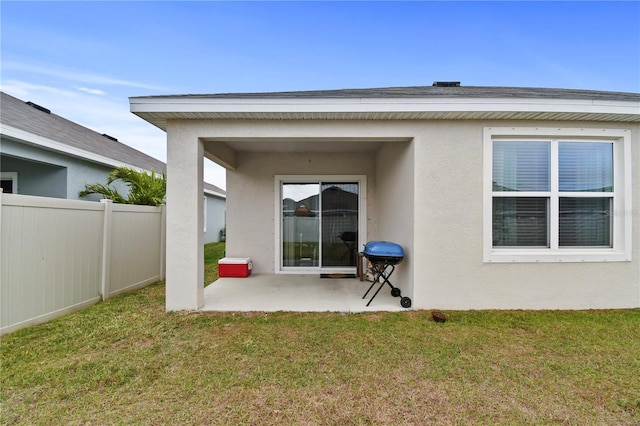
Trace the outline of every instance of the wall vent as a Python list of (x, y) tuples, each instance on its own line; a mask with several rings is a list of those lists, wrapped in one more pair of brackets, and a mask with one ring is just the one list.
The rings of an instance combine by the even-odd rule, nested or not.
[(41, 106), (30, 101), (24, 103), (40, 111), (44, 112), (48, 114), (51, 114), (51, 111), (48, 109)]
[(102, 136), (111, 140), (114, 141), (118, 142), (118, 139), (114, 137), (107, 134), (102, 134)]
[(460, 87), (460, 82), (458, 81), (435, 81), (433, 84), (434, 87)]

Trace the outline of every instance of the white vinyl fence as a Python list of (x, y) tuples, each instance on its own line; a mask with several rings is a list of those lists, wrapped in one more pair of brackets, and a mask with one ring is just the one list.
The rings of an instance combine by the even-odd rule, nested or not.
[(44, 322), (90, 305), (120, 293), (140, 288), (164, 278), (165, 232), (165, 208), (159, 207), (114, 204), (110, 201), (94, 202), (5, 194), (0, 191), (0, 334), (8, 333), (24, 327)]

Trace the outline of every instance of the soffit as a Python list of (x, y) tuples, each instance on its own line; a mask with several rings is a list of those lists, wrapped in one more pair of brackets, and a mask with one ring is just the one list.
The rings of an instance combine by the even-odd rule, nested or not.
[(552, 121), (603, 121), (640, 123), (640, 114), (631, 114), (575, 112), (507, 111), (444, 111), (440, 112), (424, 111), (363, 112), (237, 112), (133, 112), (150, 123), (166, 131), (167, 120), (313, 120), (529, 120)]

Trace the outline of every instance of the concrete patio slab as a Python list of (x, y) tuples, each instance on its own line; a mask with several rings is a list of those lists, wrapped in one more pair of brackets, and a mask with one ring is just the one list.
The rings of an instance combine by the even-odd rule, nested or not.
[(321, 278), (317, 275), (256, 274), (245, 278), (221, 278), (204, 288), (204, 304), (201, 311), (250, 311), (267, 312), (284, 311), (307, 312), (352, 312), (403, 311), (408, 309), (400, 307), (400, 297), (391, 297), (389, 285), (385, 285), (368, 307), (365, 305), (380, 284), (376, 284), (366, 299), (361, 298), (372, 283), (351, 278)]

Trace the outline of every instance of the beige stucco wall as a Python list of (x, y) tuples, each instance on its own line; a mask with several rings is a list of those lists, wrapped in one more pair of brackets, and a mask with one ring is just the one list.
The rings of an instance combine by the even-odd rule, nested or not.
[(376, 178), (377, 198), (376, 211), (378, 216), (377, 230), (371, 239), (396, 242), (401, 245), (405, 252), (405, 259), (396, 269), (391, 278), (393, 285), (401, 289), (402, 295), (414, 299), (414, 268), (419, 259), (416, 259), (414, 250), (415, 238), (414, 226), (415, 214), (414, 154), (413, 142), (386, 144), (376, 153)]
[(203, 247), (204, 243), (203, 232), (204, 227), (203, 192), (203, 145), (198, 136), (198, 128), (187, 122), (178, 121), (170, 123), (167, 133), (168, 138), (167, 155), (167, 176), (171, 176), (167, 181), (166, 252), (166, 311), (187, 309), (192, 310), (199, 309), (204, 302), (204, 270)]
[[(464, 309), (510, 308), (543, 309), (619, 308), (640, 306), (639, 217), (640, 160), (638, 126), (599, 123), (588, 126), (600, 128), (632, 128), (634, 205), (633, 210), (633, 262), (587, 263), (483, 263), (483, 207), (482, 178), (483, 128), (490, 124), (482, 122), (457, 122), (425, 123), (414, 137), (416, 197), (414, 264), (414, 292), (415, 306), (421, 308)], [(490, 126), (539, 127), (585, 127), (585, 123), (493, 122)]]
[[(402, 289), (403, 295), (413, 298), (413, 308), (470, 309), (506, 308), (534, 309), (624, 308), (640, 306), (640, 128), (637, 124), (564, 122), (398, 121), (259, 121), (202, 121), (188, 123), (189, 133), (210, 142), (251, 138), (254, 148), (251, 152), (240, 150), (229, 156), (236, 166), (227, 172), (227, 255), (231, 257), (252, 257), (256, 273), (274, 273), (275, 217), (274, 175), (311, 175), (350, 174), (367, 176), (367, 240), (389, 240), (401, 243), (407, 252), (406, 261), (399, 267), (393, 282)], [(632, 129), (633, 206), (633, 260), (629, 262), (583, 263), (483, 263), (483, 127), (587, 127)], [(323, 141), (352, 143), (355, 139), (384, 141), (375, 152), (320, 152)], [(268, 145), (275, 140), (316, 141), (318, 148), (306, 152), (271, 152)], [(265, 152), (255, 152), (256, 140), (265, 142)]]

